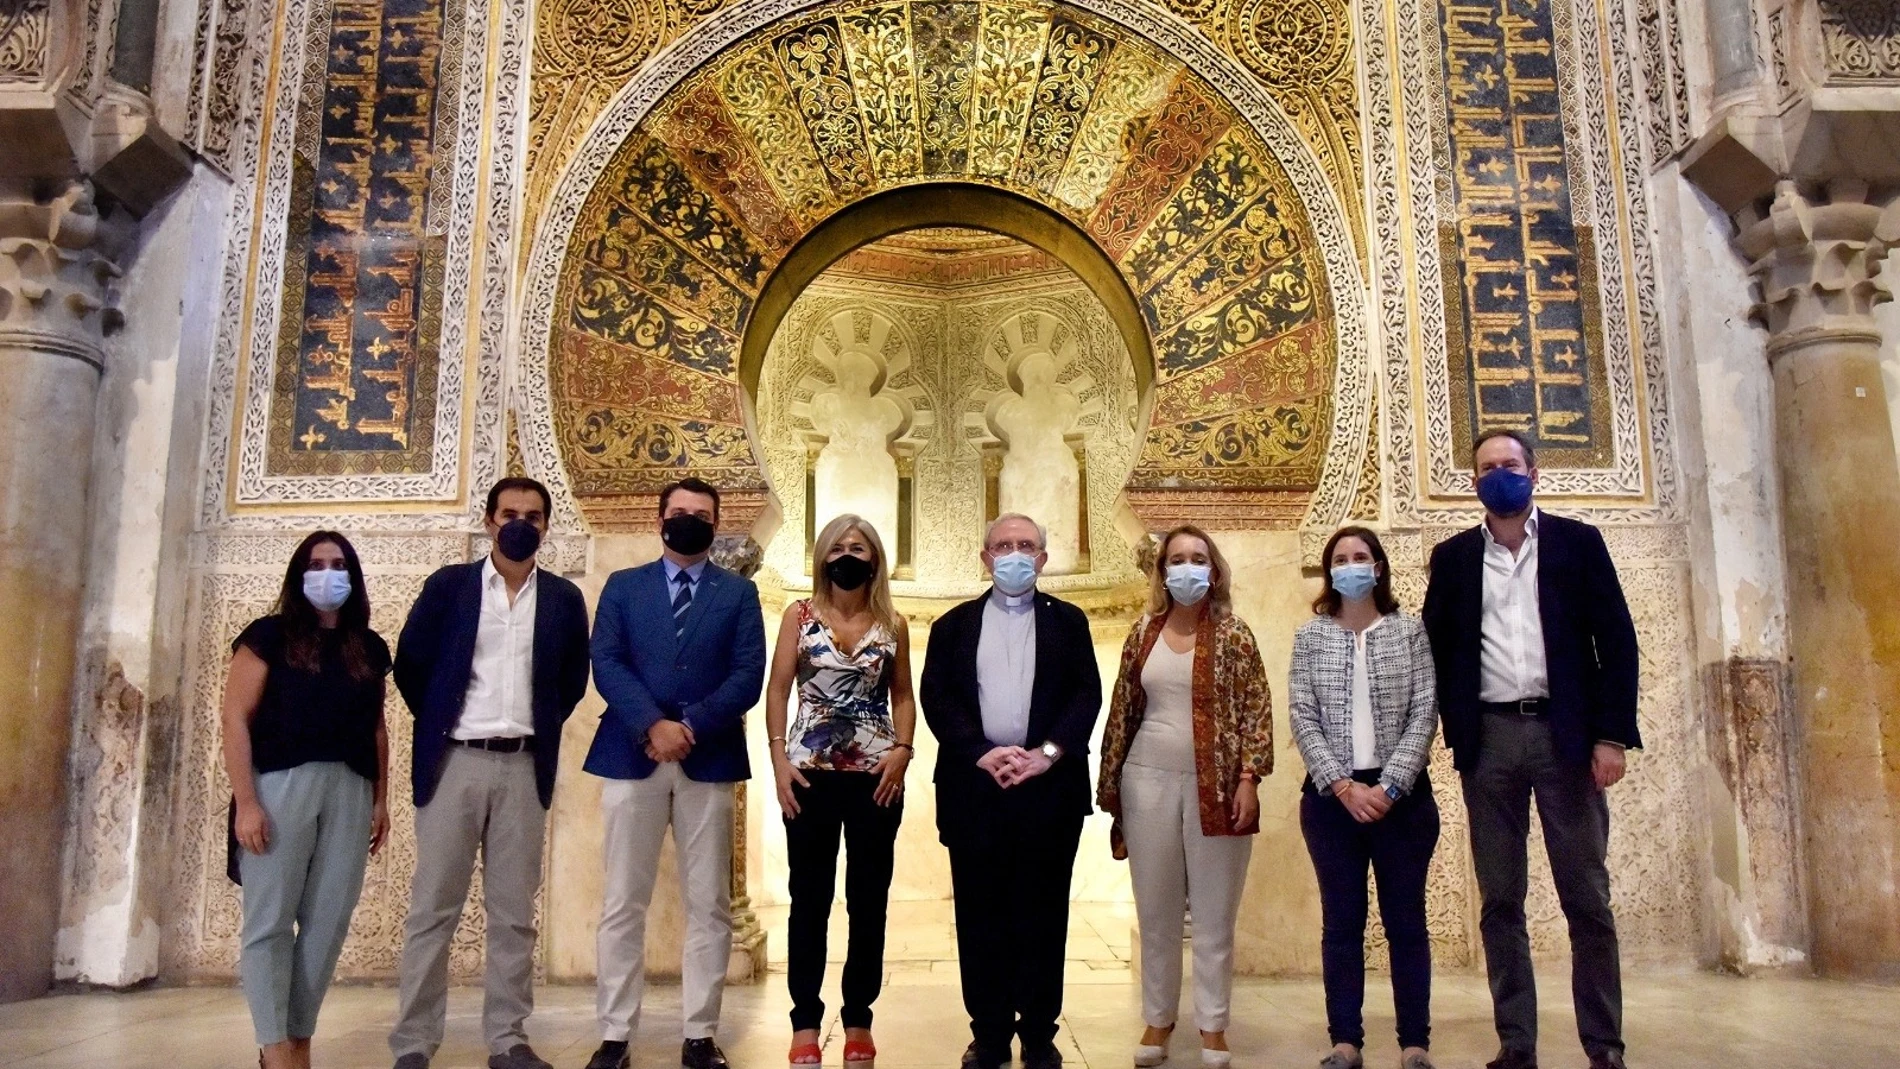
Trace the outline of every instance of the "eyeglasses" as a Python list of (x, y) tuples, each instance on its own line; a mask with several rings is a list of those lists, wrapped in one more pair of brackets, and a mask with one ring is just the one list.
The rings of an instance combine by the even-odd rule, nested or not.
[(1043, 551), (1042, 545), (1034, 540), (1024, 539), (1013, 542), (998, 542), (990, 544), (987, 548), (991, 554), (999, 556), (1014, 551), (1020, 552), (1030, 555), (1037, 555)]

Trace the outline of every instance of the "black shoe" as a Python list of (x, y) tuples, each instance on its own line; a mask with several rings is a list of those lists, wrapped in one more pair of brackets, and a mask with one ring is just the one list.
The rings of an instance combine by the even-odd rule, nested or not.
[(959, 1069), (1000, 1069), (1010, 1061), (1007, 1051), (1000, 1055), (983, 1047), (978, 1042), (972, 1042), (963, 1053)]
[(630, 1063), (629, 1043), (624, 1041), (603, 1040), (584, 1069), (629, 1069)]
[(1022, 1064), (1025, 1069), (1061, 1069), (1063, 1059), (1058, 1049), (1052, 1043), (1039, 1047), (1026, 1047), (1022, 1053)]
[(489, 1069), (553, 1069), (551, 1064), (540, 1058), (527, 1043), (514, 1045), (506, 1054), (491, 1055), (488, 1060)]
[(729, 1064), (725, 1056), (712, 1038), (684, 1040), (681, 1052), (681, 1065), (687, 1069), (729, 1069)]
[(419, 1053), (408, 1053), (397, 1058), (394, 1063), (393, 1069), (429, 1069), (429, 1060), (426, 1055)]
[(1589, 1061), (1590, 1069), (1626, 1069), (1623, 1054), (1619, 1051), (1607, 1051), (1600, 1054), (1590, 1056)]
[(1538, 1069), (1535, 1053), (1512, 1048), (1502, 1048), (1495, 1059), (1486, 1065), (1486, 1069)]

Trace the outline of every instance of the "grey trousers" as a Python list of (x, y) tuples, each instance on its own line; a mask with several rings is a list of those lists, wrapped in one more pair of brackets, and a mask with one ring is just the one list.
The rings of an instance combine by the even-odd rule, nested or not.
[(1482, 901), (1480, 928), (1501, 1047), (1535, 1054), (1537, 1042), (1537, 999), (1525, 910), (1530, 801), (1535, 798), (1555, 887), (1568, 924), (1572, 955), (1572, 993), (1581, 1044), (1590, 1057), (1623, 1050), (1619, 951), (1606, 862), (1610, 815), (1605, 795), (1595, 785), (1588, 765), (1565, 762), (1555, 754), (1548, 722), (1536, 717), (1485, 715), (1478, 764), (1463, 776), (1463, 793), (1469, 815), (1474, 863)]
[(372, 783), (340, 762), (314, 762), (257, 776), (258, 799), (270, 822), (268, 850), (260, 855), (244, 851), (239, 857), (243, 905), (240, 963), (241, 981), (260, 1047), (313, 1036), (321, 1003), (333, 976), (364, 881), (373, 812)]
[(483, 1027), (490, 1054), (502, 1054), (527, 1041), (525, 1023), (533, 1008), (534, 896), (540, 884), (547, 814), (537, 794), (532, 753), (507, 754), (450, 746), (435, 794), (416, 814), (417, 861), (399, 971), (399, 1013), (388, 1042), (395, 1057), (416, 1053), (432, 1058), (444, 1039), (450, 945), (468, 895), (478, 851), (481, 857), (486, 931)]

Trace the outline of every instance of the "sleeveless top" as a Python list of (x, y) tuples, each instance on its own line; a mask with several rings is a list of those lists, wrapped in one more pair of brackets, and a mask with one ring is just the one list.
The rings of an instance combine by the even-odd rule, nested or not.
[(788, 759), (797, 768), (844, 771), (870, 771), (897, 741), (889, 707), (890, 682), (896, 659), (896, 639), (884, 625), (874, 624), (854, 650), (843, 650), (807, 600), (797, 601), (797, 706), (786, 740)]
[(386, 642), (373, 631), (363, 631), (372, 675), (359, 681), (351, 676), (345, 666), (342, 634), (334, 629), (320, 631), (318, 670), (313, 673), (288, 663), (282, 618), (272, 614), (252, 622), (235, 640), (232, 648), (247, 647), (265, 663), (268, 669), (264, 690), (250, 725), (253, 767), (260, 773), (280, 771), (308, 762), (341, 762), (366, 779), (375, 780), (379, 773), (375, 739), (376, 726), (383, 712), (384, 677), (393, 663)]

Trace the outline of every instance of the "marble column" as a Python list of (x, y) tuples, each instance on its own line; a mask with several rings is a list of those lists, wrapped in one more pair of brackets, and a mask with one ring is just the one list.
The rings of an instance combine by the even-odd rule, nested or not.
[[(737, 983), (755, 983), (764, 980), (767, 963), (765, 932), (751, 906), (747, 877), (748, 833), (747, 827), (747, 782), (737, 783), (733, 821), (733, 847), (730, 871), (730, 887), (733, 934), (727, 981)], [(763, 548), (748, 535), (718, 539), (711, 557), (720, 566), (751, 579), (763, 565)]]
[(0, 901), (7, 903), (7, 921), (0, 925), (0, 1002), (39, 995), (51, 985), (60, 896), (59, 882), (73, 677), (88, 531), (87, 482), (105, 334), (119, 325), (110, 287), (119, 270), (96, 248), (102, 225), (86, 181), (67, 182), (50, 198), (43, 187), (17, 180), (0, 184), (0, 609), (8, 620), (7, 640), (0, 644), (0, 693), (6, 694), (4, 744), (0, 746), (0, 812), (5, 812), (9, 831), (0, 850)]
[(1865, 184), (1838, 180), (1823, 191), (1783, 181), (1765, 215), (1753, 210), (1742, 219), (1741, 245), (1761, 290), (1755, 315), (1770, 330), (1767, 351), (1775, 382), (1776, 433), (1786, 551), (1798, 749), (1815, 965), (1825, 974), (1900, 978), (1900, 558), (1892, 544), (1900, 525), (1900, 472), (1880, 367), (1880, 335), (1871, 311), (1891, 296), (1876, 281), (1880, 262), (1900, 236), (1900, 210), (1870, 203)]

